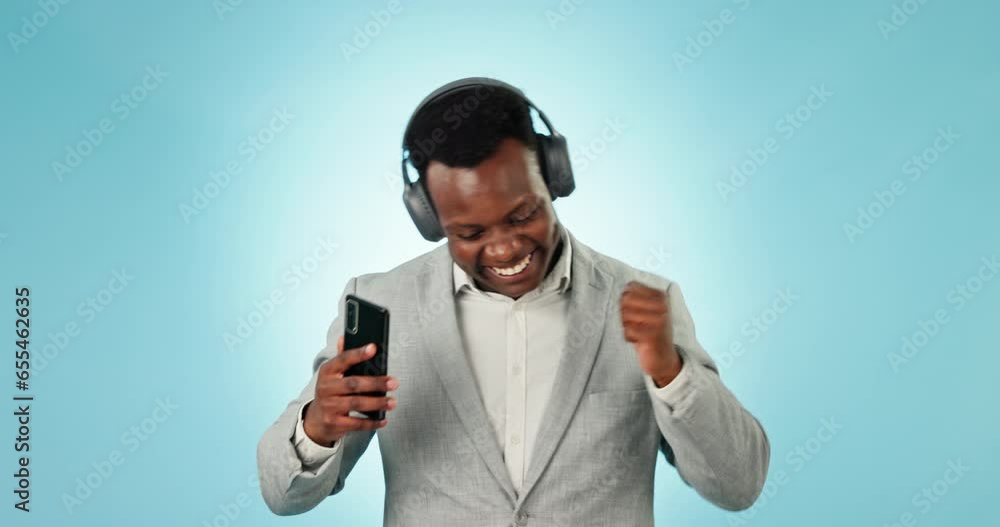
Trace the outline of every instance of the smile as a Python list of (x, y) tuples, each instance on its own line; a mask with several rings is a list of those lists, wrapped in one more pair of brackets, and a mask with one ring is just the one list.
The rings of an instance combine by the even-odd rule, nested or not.
[(534, 252), (527, 254), (522, 260), (512, 266), (503, 268), (486, 266), (490, 271), (499, 276), (507, 278), (519, 275), (526, 269), (528, 268), (532, 260)]

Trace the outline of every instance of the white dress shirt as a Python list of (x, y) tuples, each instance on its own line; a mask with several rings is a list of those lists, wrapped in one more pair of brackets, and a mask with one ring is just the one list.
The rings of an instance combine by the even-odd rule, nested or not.
[(454, 264), (454, 278), (458, 326), (467, 356), (498, 443), (502, 448), (505, 463), (515, 490), (520, 489), (546, 405), (552, 390), (565, 337), (570, 279), (572, 249), (560, 225), (563, 247), (558, 261), (538, 287), (515, 300), (501, 294), (480, 290), (465, 272)]
[[(501, 294), (481, 290), (457, 264), (453, 263), (454, 288), (457, 320), (464, 348), (497, 440), (503, 451), (505, 463), (515, 489), (520, 490), (544, 411), (554, 383), (565, 337), (569, 299), (565, 293), (571, 288), (572, 248), (563, 226), (558, 225), (564, 246), (558, 261), (539, 286), (516, 300)], [(304, 467), (314, 470), (339, 451), (339, 441), (329, 448), (316, 444), (304, 433), (300, 408), (298, 424), (292, 441)], [(681, 374), (665, 387), (657, 388), (646, 375), (649, 390), (670, 407), (689, 391), (686, 360)]]

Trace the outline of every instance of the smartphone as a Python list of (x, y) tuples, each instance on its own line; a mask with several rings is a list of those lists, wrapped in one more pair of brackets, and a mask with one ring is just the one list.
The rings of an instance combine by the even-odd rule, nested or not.
[[(366, 361), (353, 365), (345, 372), (345, 376), (387, 376), (388, 345), (389, 339), (389, 313), (388, 309), (348, 293), (345, 302), (345, 317), (344, 346), (345, 350), (361, 347), (371, 343), (376, 345), (376, 354)], [(351, 416), (376, 420), (385, 419), (385, 410), (362, 412), (351, 411)], [(384, 397), (387, 392), (366, 392), (359, 395)]]

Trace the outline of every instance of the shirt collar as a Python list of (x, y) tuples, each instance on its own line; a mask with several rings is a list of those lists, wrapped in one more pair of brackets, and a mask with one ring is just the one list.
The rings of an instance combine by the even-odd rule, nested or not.
[[(565, 229), (561, 224), (556, 224), (563, 247), (559, 258), (552, 270), (543, 280), (537, 289), (541, 292), (545, 292), (555, 289), (561, 294), (566, 292), (569, 288), (571, 283), (572, 255), (572, 245)], [(466, 288), (476, 291), (482, 292), (475, 284), (474, 280), (453, 261), (453, 275), (454, 291), (456, 295)]]

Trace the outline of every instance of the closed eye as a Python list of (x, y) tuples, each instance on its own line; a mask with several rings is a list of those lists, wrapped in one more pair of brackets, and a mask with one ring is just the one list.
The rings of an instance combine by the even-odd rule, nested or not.
[[(537, 206), (526, 215), (518, 216), (512, 216), (509, 221), (513, 225), (522, 225), (528, 223), (537, 218), (538, 215), (541, 210), (541, 206)], [(472, 241), (481, 237), (484, 231), (481, 230), (469, 233), (456, 233), (455, 236), (464, 241)]]
[(526, 223), (530, 221), (537, 216), (537, 215), (541, 207), (536, 207), (531, 213), (526, 216), (521, 217), (511, 218), (511, 223), (517, 225)]

